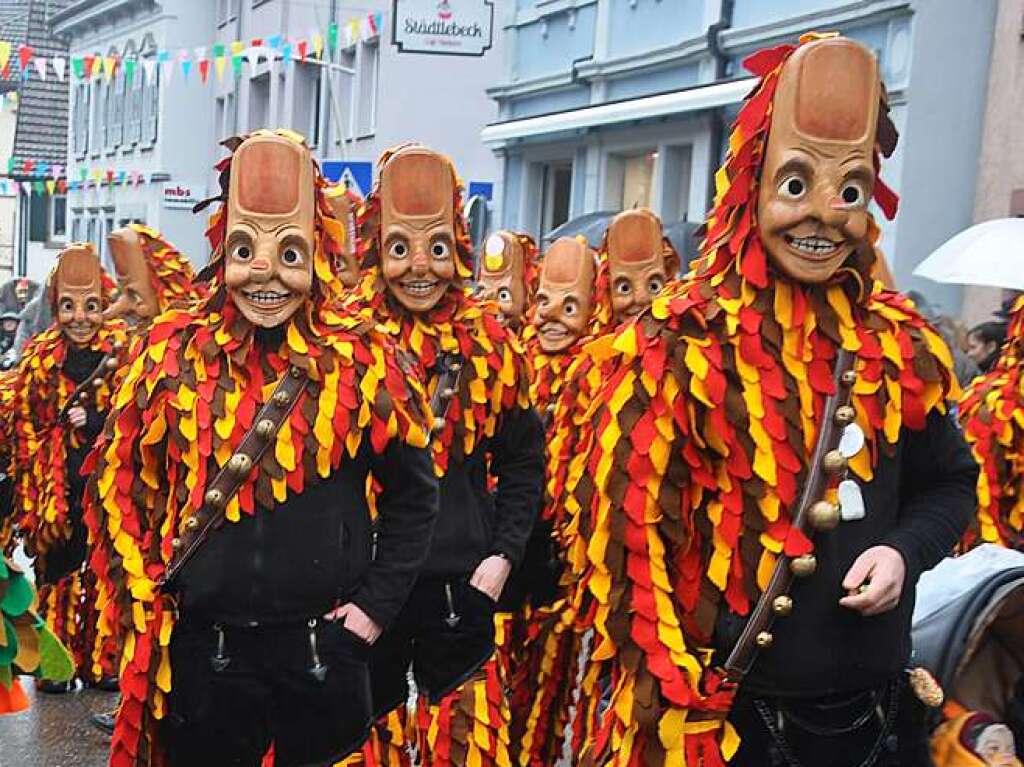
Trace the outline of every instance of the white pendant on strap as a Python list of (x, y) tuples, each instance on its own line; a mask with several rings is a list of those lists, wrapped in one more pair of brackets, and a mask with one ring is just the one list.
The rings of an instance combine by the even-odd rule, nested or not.
[(865, 505), (861, 490), (857, 482), (848, 478), (839, 483), (837, 490), (841, 518), (844, 522), (864, 519), (866, 512)]
[(839, 443), (838, 449), (841, 454), (848, 459), (853, 457), (861, 451), (865, 444), (865, 434), (857, 423), (850, 423), (844, 428), (842, 436)]

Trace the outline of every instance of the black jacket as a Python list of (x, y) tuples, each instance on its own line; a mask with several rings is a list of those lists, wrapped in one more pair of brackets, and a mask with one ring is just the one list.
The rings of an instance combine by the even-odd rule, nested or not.
[[(447, 472), (440, 482), (440, 509), (429, 556), (422, 574), (430, 576), (455, 576), (471, 573), (482, 559), (492, 554), (502, 553), (516, 565), (521, 562), (526, 542), (532, 528), (544, 481), (544, 440), (542, 422), (532, 409), (516, 408), (503, 413), (495, 435), (479, 444), (476, 450), (462, 461), (451, 460)], [(488, 472), (498, 480), (493, 495), (488, 486)]]
[[(861, 486), (866, 508), (865, 519), (841, 523), (834, 531), (814, 534), (817, 571), (808, 578), (796, 580), (791, 591), (794, 607), (791, 615), (774, 621), (774, 645), (760, 653), (742, 688), (747, 692), (814, 697), (877, 687), (907, 666), (911, 652), (910, 628), (918, 577), (951, 552), (975, 511), (977, 467), (953, 416), (932, 411), (923, 431), (904, 430), (891, 458), (881, 454), (871, 482)], [(841, 582), (856, 558), (869, 547), (887, 544), (901, 553), (907, 567), (902, 598), (895, 610), (867, 618), (837, 603), (845, 594)], [(733, 645), (745, 620), (724, 611), (719, 620), (716, 643), (724, 660), (724, 651)]]
[[(327, 480), (308, 485), (300, 495), (291, 497), (272, 510), (260, 509), (236, 523), (225, 523), (183, 569), (178, 582), (182, 613), (201, 619), (235, 625), (253, 623), (289, 623), (324, 614), (339, 602), (352, 601), (381, 627), (387, 627), (403, 605), (426, 555), (439, 498), (429, 451), (393, 440), (381, 455), (374, 454), (366, 438), (354, 459), (346, 459)], [(366, 495), (367, 476), (371, 472), (383, 488), (377, 498), (377, 527), (371, 521)]]

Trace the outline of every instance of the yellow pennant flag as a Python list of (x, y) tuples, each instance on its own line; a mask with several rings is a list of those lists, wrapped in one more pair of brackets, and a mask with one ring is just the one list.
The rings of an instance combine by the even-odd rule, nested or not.
[(324, 45), (324, 38), (319, 32), (312, 34), (312, 44), (314, 55), (321, 59)]
[(6, 68), (9, 62), (11, 53), (11, 43), (8, 41), (0, 41), (0, 71)]
[(46, 190), (49, 195), (53, 195), (55, 190), (56, 185), (56, 181), (53, 179), (47, 179), (45, 182)]
[(218, 56), (215, 60), (215, 67), (218, 81), (222, 81), (225, 67), (226, 63), (226, 58), (223, 56)]
[(107, 82), (111, 80), (115, 70), (117, 59), (113, 56), (107, 56), (103, 58), (103, 66), (104, 76)]
[(99, 184), (102, 178), (102, 170), (97, 168), (93, 168), (91, 175), (93, 180), (95, 184)]
[(96, 56), (93, 61), (91, 75), (92, 77), (96, 77), (100, 75), (103, 67), (103, 60), (101, 56)]
[(244, 49), (244, 44), (240, 41), (235, 40), (231, 44), (231, 51), (233, 55), (237, 55), (241, 54)]

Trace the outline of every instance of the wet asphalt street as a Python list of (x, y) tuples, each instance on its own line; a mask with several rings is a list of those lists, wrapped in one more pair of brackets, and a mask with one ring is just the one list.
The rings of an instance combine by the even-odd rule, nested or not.
[(22, 685), (32, 702), (30, 710), (18, 714), (0, 717), (0, 767), (106, 767), (109, 740), (89, 722), (90, 714), (108, 710), (116, 703), (117, 694), (84, 689), (64, 695), (47, 695), (36, 692), (31, 679), (22, 678)]

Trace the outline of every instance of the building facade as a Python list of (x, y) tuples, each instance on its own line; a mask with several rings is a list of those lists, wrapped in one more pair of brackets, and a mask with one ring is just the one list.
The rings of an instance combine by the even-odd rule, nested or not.
[(499, 104), (500, 120), (484, 129), (481, 137), (503, 161), (503, 176), (497, 196), (501, 222), (543, 238), (562, 222), (593, 211), (615, 211), (635, 205), (650, 205), (666, 222), (702, 220), (711, 202), (713, 177), (731, 121), (750, 86), (740, 62), (756, 49), (791, 41), (807, 31), (839, 31), (868, 45), (879, 58), (900, 140), (896, 154), (883, 166), (883, 177), (902, 197), (897, 220), (883, 223), (883, 245), (901, 290), (920, 289), (941, 312), (959, 313), (963, 289), (911, 277), (914, 267), (943, 241), (972, 222), (989, 60), (996, 12), (996, 0), (965, 4), (954, 0), (712, 0), (516, 0), (504, 6), (505, 70), (502, 80), (488, 91)]
[[(485, 192), (492, 188), (502, 164), (478, 139), (483, 126), (497, 119), (498, 109), (484, 89), (500, 77), (502, 57), (497, 29), (492, 47), (477, 58), (403, 53), (391, 41), (393, 4), (387, 0), (363, 0), (357, 7), (330, 0), (80, 0), (54, 19), (53, 30), (70, 40), (70, 57), (114, 56), (137, 62), (130, 77), (122, 64), (109, 79), (99, 65), (90, 79), (72, 79), (68, 179), (101, 175), (100, 183), (69, 190), (70, 236), (99, 243), (105, 254), (107, 233), (129, 222), (142, 222), (160, 230), (198, 265), (208, 258), (204, 233), (206, 217), (192, 214), (192, 203), (218, 192), (215, 164), (224, 154), (220, 141), (259, 128), (289, 128), (304, 135), (332, 180), (344, 176), (362, 195), (370, 190), (374, 163), (383, 149), (413, 139), (450, 153), (466, 182)], [(206, 83), (200, 81), (199, 56), (210, 62), (218, 51), (223, 55), (222, 68), (207, 62)], [(333, 23), (338, 30), (337, 46), (331, 46), (327, 34)], [(183, 57), (194, 61), (186, 77), (180, 65)], [(137, 172), (145, 183), (131, 182)]]

